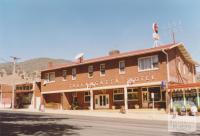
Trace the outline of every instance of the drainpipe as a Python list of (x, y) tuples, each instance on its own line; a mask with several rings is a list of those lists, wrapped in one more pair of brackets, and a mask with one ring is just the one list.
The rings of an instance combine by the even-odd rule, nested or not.
[(193, 74), (193, 83), (196, 83), (196, 78), (195, 74), (196, 70), (195, 72), (195, 66), (194, 65), (192, 66), (193, 72), (192, 70)]
[(166, 61), (167, 69), (167, 82), (171, 81), (170, 80), (169, 66), (169, 59), (168, 54), (163, 48), (162, 52), (166, 55), (166, 59), (167, 63)]
[[(169, 57), (167, 52), (163, 49), (162, 52), (166, 55), (166, 59), (167, 71), (167, 80), (166, 89), (167, 87), (166, 94), (166, 109), (170, 110), (168, 108), (167, 100), (168, 96), (168, 84), (170, 81), (170, 75), (169, 71), (170, 73), (169, 68)], [(170, 100), (170, 108), (174, 107), (173, 106), (173, 103), (172, 96), (169, 97), (171, 97)], [(170, 92), (170, 94), (171, 94), (171, 93)]]
[(0, 86), (1, 90), (1, 106), (3, 103), (2, 104), (3, 99), (3, 93), (2, 88), (2, 84), (0, 85), (1, 87)]

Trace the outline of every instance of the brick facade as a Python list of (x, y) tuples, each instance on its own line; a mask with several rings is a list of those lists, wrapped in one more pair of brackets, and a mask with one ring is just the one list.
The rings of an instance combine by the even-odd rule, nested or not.
[[(181, 83), (190, 83), (194, 82), (194, 77), (196, 73), (195, 65), (186, 59), (178, 47), (170, 48), (175, 45), (172, 45), (160, 47), (158, 51), (155, 47), (155, 49), (148, 49), (152, 52), (148, 52), (145, 50), (139, 51), (138, 50), (139, 54), (134, 54), (135, 52), (131, 55), (126, 55), (122, 57), (117, 57), (121, 55), (115, 54), (111, 56), (99, 58), (95, 59), (98, 61), (91, 61), (83, 60), (83, 63), (76, 63), (72, 65), (67, 66), (58, 68), (52, 68), (42, 71), (41, 76), (41, 92), (45, 97), (46, 101), (58, 103), (64, 109), (70, 109), (72, 104), (72, 92), (78, 92), (77, 94), (78, 104), (81, 109), (88, 109), (91, 103), (84, 103), (84, 92), (87, 91), (93, 90), (93, 106), (95, 109), (95, 95), (104, 93), (109, 95), (109, 109), (112, 109), (112, 105), (118, 108), (124, 105), (124, 101), (118, 102), (113, 102), (113, 90), (116, 88), (124, 88), (131, 80), (132, 84), (127, 88), (134, 87), (139, 87), (139, 96), (138, 101), (128, 101), (128, 108), (133, 108), (137, 103), (141, 109), (142, 106), (142, 93), (141, 88), (155, 86), (160, 87), (162, 81), (168, 82)], [(145, 71), (139, 71), (138, 67), (138, 59), (157, 55), (159, 63), (158, 65), (158, 69), (149, 70)], [(55, 79), (50, 82), (46, 82), (45, 75), (51, 72), (55, 72)], [(120, 75), (119, 70), (119, 62), (124, 60), (125, 64), (125, 73)], [(105, 63), (105, 76), (100, 76), (100, 65)], [(92, 77), (88, 77), (88, 66), (93, 66), (94, 71)], [(169, 57), (169, 82), (167, 76), (168, 76), (167, 69), (167, 57), (163, 50), (167, 50), (166, 51)], [(76, 68), (77, 75), (76, 76), (76, 80), (72, 80), (72, 68)], [(159, 104), (158, 107), (165, 107), (164, 97), (160, 102), (156, 102)], [(67, 75), (64, 81), (63, 74), (63, 70), (67, 70)], [(88, 86), (92, 84), (92, 89)], [(110, 58), (112, 59), (101, 59), (104, 58)]]

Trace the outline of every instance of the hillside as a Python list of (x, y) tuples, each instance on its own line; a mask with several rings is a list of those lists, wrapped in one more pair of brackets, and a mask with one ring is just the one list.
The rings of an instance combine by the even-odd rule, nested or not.
[[(55, 65), (67, 63), (67, 64), (72, 62), (71, 61), (62, 59), (43, 58), (37, 58), (29, 60), (22, 62), (20, 62), (16, 64), (16, 69), (17, 73), (25, 75), (29, 77), (32, 77), (37, 75), (37, 77), (41, 75), (38, 74), (40, 73), (39, 71), (46, 69), (48, 67), (48, 63), (51, 62)], [(3, 74), (10, 75), (12, 73), (13, 65), (12, 63), (1, 63), (0, 66), (0, 71), (1, 75)]]

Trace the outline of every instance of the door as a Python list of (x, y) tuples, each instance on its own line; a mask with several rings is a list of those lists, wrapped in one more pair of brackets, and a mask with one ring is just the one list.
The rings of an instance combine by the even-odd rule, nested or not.
[(142, 107), (144, 108), (148, 108), (148, 91), (142, 91)]
[(99, 95), (95, 95), (95, 108), (98, 109), (108, 109), (109, 107), (109, 95), (107, 94), (101, 94)]

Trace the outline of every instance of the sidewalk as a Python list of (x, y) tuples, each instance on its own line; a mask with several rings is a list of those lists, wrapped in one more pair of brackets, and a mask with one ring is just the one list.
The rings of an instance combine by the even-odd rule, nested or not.
[[(168, 114), (165, 114), (167, 113), (161, 111), (145, 110), (130, 110), (125, 114), (120, 113), (119, 110), (95, 110), (91, 111), (87, 110), (51, 110), (49, 109), (44, 112), (38, 111), (39, 110), (21, 109), (13, 109), (15, 110), (9, 109), (0, 109), (0, 110), (5, 111), (9, 111), (24, 112), (35, 113), (39, 113), (57, 114), (73, 115), (86, 116), (101, 117), (118, 118), (134, 119), (143, 120), (147, 120), (164, 121), (168, 121)], [(196, 117), (198, 123), (199, 122), (200, 124), (200, 117)]]

